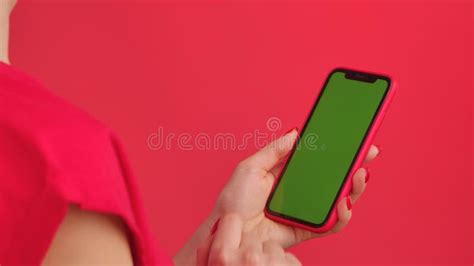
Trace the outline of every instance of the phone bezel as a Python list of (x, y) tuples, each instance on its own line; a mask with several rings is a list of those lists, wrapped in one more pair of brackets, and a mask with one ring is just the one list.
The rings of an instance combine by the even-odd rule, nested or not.
[[(322, 223), (318, 224), (280, 213), (274, 211), (270, 209), (269, 205), (278, 186), (285, 172), (300, 141), (300, 137), (290, 153), (284, 167), (280, 172), (273, 188), (266, 203), (265, 208), (270, 215), (285, 219), (296, 223), (315, 228), (324, 227), (327, 223), (343, 188), (345, 183), (346, 183), (350, 173), (356, 162), (359, 154), (363, 148), (366, 141), (383, 106), (392, 87), (392, 83), (389, 77), (368, 72), (352, 70), (345, 68), (335, 68), (327, 77), (319, 94), (316, 101), (315, 101), (300, 133), (302, 137), (307, 127), (308, 122), (314, 114), (315, 110), (327, 87), (329, 81), (333, 74), (338, 73), (344, 73), (346, 79), (349, 76), (356, 80), (372, 83), (379, 79), (387, 81), (387, 87), (384, 94), (370, 123), (358, 148), (350, 165), (348, 168), (343, 181), (337, 192), (329, 210)], [(373, 82), (363, 80), (364, 78), (375, 79)], [(355, 78), (359, 76), (362, 79)]]

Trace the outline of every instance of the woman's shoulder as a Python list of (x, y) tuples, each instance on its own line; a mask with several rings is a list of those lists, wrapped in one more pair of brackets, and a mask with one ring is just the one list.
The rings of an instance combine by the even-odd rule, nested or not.
[(102, 173), (117, 172), (116, 153), (116, 138), (110, 129), (84, 111), (49, 91), (42, 83), (12, 67), (0, 64), (0, 123), (0, 145), (4, 149), (0, 153), (2, 164), (16, 169), (19, 165), (27, 166), (27, 169), (34, 169), (37, 178), (42, 179), (61, 178), (63, 183), (70, 177), (80, 175), (83, 182), (87, 175), (95, 175), (95, 178)]
[[(51, 92), (35, 79), (7, 65), (0, 64), (0, 195), (0, 212), (4, 218), (0, 223), (0, 259), (7, 257), (8, 250), (14, 251), (12, 247), (20, 247), (28, 243), (29, 234), (40, 235), (44, 233), (44, 241), (48, 241), (64, 216), (63, 210), (70, 204), (76, 204), (83, 209), (117, 215), (122, 218), (136, 239), (135, 251), (144, 256), (151, 256), (152, 252), (147, 251), (148, 234), (143, 232), (142, 209), (133, 175), (129, 168), (125, 154), (119, 140), (110, 129), (84, 111)], [(43, 229), (35, 227), (37, 219), (42, 219)], [(50, 231), (46, 230), (47, 220), (51, 226)], [(45, 247), (49, 243), (43, 243), (41, 247)], [(19, 226), (22, 233), (18, 235)]]
[[(52, 92), (44, 86), (42, 82), (30, 76), (15, 68), (0, 62), (0, 102), (3, 107), (0, 111), (0, 121), (14, 127), (32, 131), (35, 135), (40, 135), (47, 134), (51, 131), (60, 131), (55, 134), (72, 134), (78, 131), (110, 134), (110, 129), (85, 111)], [(88, 137), (88, 135), (78, 134), (79, 136)]]

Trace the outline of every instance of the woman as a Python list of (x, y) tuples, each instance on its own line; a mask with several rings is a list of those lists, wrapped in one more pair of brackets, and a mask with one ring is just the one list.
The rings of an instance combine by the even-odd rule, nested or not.
[[(298, 260), (284, 249), (308, 239), (323, 236), (274, 222), (266, 218), (263, 212), (264, 206), (281, 163), (291, 149), (297, 137), (298, 130), (294, 129), (239, 164), (219, 197), (213, 210), (191, 238), (172, 260), (160, 252), (151, 238), (133, 176), (120, 142), (110, 130), (91, 117), (52, 94), (35, 80), (9, 66), (8, 45), (9, 16), (15, 4), (15, 0), (0, 0), (0, 62), (0, 121), (0, 252), (0, 264), (38, 264), (53, 265), (76, 264), (166, 265), (173, 263), (177, 265), (273, 265), (277, 264), (298, 265)], [(364, 191), (368, 177), (368, 170), (360, 168), (354, 176), (352, 195), (337, 204), (338, 222), (332, 230), (324, 235), (339, 231), (349, 222), (351, 215), (351, 206)], [(366, 160), (371, 161), (380, 151), (373, 145)]]

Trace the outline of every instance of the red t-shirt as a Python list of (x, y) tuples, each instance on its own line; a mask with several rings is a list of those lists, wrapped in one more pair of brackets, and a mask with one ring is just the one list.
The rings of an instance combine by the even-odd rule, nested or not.
[(93, 118), (50, 92), (35, 80), (5, 64), (0, 63), (0, 265), (15, 264), (28, 264), (37, 265), (41, 263), (56, 232), (66, 214), (70, 204), (76, 204), (83, 209), (120, 216), (130, 231), (132, 251), (137, 265), (166, 265), (171, 264), (170, 260), (158, 252), (145, 221), (143, 207), (137, 191), (135, 181), (120, 141), (109, 129)]

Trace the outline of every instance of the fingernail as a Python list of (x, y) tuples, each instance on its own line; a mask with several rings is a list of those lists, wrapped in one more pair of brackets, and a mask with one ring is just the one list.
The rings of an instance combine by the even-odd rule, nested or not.
[(378, 153), (379, 155), (382, 151), (382, 147), (379, 145), (374, 145), (377, 147)]
[(369, 168), (365, 168), (366, 174), (365, 178), (365, 182), (366, 184), (369, 180), (370, 176), (370, 172)]
[(210, 235), (212, 235), (217, 231), (219, 222), (220, 221), (220, 217), (219, 220), (218, 218), (212, 227), (210, 231)]
[(350, 196), (346, 198), (346, 201), (347, 209), (350, 210), (352, 209), (352, 204)]
[(298, 133), (298, 127), (294, 127), (292, 128), (285, 133), (284, 135), (285, 135), (293, 131), (294, 130), (296, 130)]

